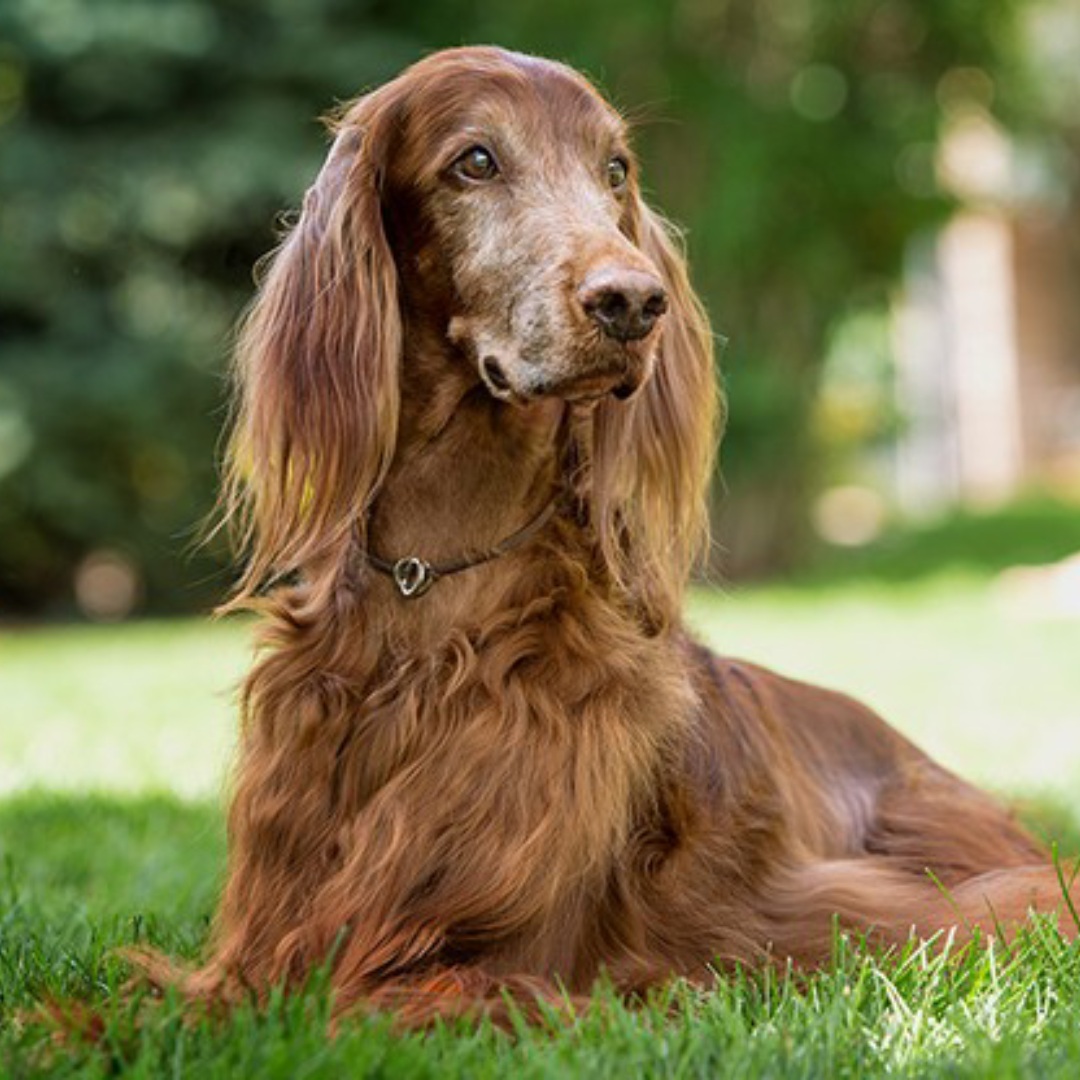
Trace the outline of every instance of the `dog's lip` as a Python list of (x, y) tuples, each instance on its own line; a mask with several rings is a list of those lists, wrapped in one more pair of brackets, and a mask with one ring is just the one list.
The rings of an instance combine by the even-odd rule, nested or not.
[(489, 348), (474, 355), (475, 368), (486, 391), (495, 399), (505, 403), (523, 406), (545, 399), (558, 399), (573, 404), (596, 403), (610, 396), (621, 403), (633, 398), (648, 379), (650, 365), (621, 361), (578, 374), (545, 376), (540, 365), (532, 365)]
[(525, 405), (545, 399), (558, 399), (574, 404), (595, 404), (610, 396), (621, 402), (627, 401), (637, 394), (645, 380), (630, 378), (625, 373), (589, 376), (555, 382), (540, 382), (523, 391), (513, 386), (495, 363), (488, 363), (486, 357), (480, 366), (480, 377), (485, 388), (492, 397), (509, 404)]
[(617, 370), (578, 377), (568, 380), (552, 392), (570, 402), (597, 401), (610, 396), (621, 402), (629, 400), (636, 394), (646, 380), (645, 373), (634, 373), (624, 370)]
[(514, 395), (513, 389), (497, 358), (492, 355), (485, 355), (479, 364), (481, 377), (489, 391), (495, 396), (506, 401)]
[(544, 396), (533, 392), (519, 390), (508, 378), (504, 368), (495, 355), (487, 354), (481, 360), (477, 366), (481, 382), (488, 393), (497, 400), (511, 405), (526, 406)]

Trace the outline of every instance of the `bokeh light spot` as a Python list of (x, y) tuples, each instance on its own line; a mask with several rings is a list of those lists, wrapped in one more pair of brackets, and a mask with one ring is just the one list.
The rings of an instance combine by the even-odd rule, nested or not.
[(119, 621), (129, 616), (137, 606), (142, 596), (142, 585), (138, 568), (130, 558), (115, 550), (98, 549), (83, 559), (76, 569), (74, 584), (76, 600), (81, 611), (91, 620), (105, 622)]
[(832, 119), (840, 113), (847, 99), (848, 87), (846, 78), (837, 68), (826, 64), (811, 64), (801, 69), (792, 80), (790, 94), (792, 106), (804, 118), (818, 122), (822, 122)]
[(887, 513), (885, 501), (879, 493), (869, 488), (852, 485), (845, 485), (828, 489), (819, 496), (813, 508), (813, 518), (815, 529), (824, 540), (835, 545), (849, 547), (860, 547), (872, 542), (880, 535), (886, 523)]

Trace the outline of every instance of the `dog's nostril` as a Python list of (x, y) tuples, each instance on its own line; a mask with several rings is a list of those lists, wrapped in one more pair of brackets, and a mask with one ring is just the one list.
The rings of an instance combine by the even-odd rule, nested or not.
[(510, 385), (498, 362), (493, 357), (486, 357), (482, 363), (483, 372), (485, 377), (491, 386), (496, 390), (502, 392), (510, 390)]
[(613, 321), (627, 316), (630, 306), (627, 298), (622, 292), (611, 290), (601, 295), (590, 314), (599, 315), (603, 320)]
[(661, 290), (657, 290), (651, 295), (646, 300), (643, 307), (643, 314), (653, 320), (657, 319), (667, 312), (668, 305), (666, 293)]

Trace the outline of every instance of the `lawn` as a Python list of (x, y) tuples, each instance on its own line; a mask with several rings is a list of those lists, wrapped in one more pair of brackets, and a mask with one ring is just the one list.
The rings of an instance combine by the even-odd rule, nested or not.
[[(705, 995), (678, 988), (643, 1009), (627, 1010), (599, 993), (596, 1006), (572, 1026), (521, 1031), (515, 1039), (482, 1027), (394, 1037), (382, 1017), (355, 1022), (331, 1042), (323, 1036), (324, 997), (317, 990), (258, 1015), (242, 1011), (224, 1025), (187, 1025), (168, 1001), (135, 1026), (115, 989), (126, 970), (109, 952), (115, 945), (147, 940), (181, 956), (195, 956), (212, 912), (223, 852), (219, 797), (233, 736), (232, 688), (250, 658), (247, 626), (187, 621), (3, 631), (0, 650), (0, 1075), (265, 1076), (859, 1076), (868, 1074), (1075, 1077), (1080, 1066), (1080, 952), (1042, 924), (1008, 954), (999, 947), (948, 961), (925, 953), (876, 959), (842, 948), (834, 969), (803, 981), (746, 977)], [(1080, 850), (1080, 621), (1043, 617), (1010, 601), (984, 573), (914, 582), (694, 594), (689, 619), (715, 647), (859, 694), (952, 767), (1021, 800), (1030, 821), (1070, 851)], [(31, 1016), (35, 1001), (76, 996), (103, 1001), (111, 1012), (102, 1049), (53, 1048)]]

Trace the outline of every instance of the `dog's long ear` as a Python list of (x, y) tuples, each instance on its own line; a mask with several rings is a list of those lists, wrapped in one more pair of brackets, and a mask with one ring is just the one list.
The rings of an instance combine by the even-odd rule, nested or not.
[(691, 286), (680, 240), (674, 229), (635, 195), (629, 208), (628, 234), (661, 272), (669, 299), (654, 374), (639, 394), (626, 404), (609, 399), (597, 408), (593, 446), (594, 500), (599, 535), (608, 563), (643, 602), (654, 620), (664, 623), (677, 616), (686, 579), (694, 560), (706, 550), (708, 541), (708, 488), (717, 438), (720, 402), (714, 369), (712, 336), (707, 316)]
[(243, 603), (275, 577), (297, 570), (316, 576), (342, 567), (355, 528), (362, 529), (366, 511), (387, 471), (396, 444), (402, 335), (395, 265), (384, 233), (379, 192), (385, 154), (394, 130), (393, 99), (386, 88), (358, 101), (343, 117), (325, 165), (305, 197), (298, 222), (267, 264), (258, 294), (242, 326), (236, 352), (238, 403), (226, 465), (223, 512), (249, 559), (234, 602)]

